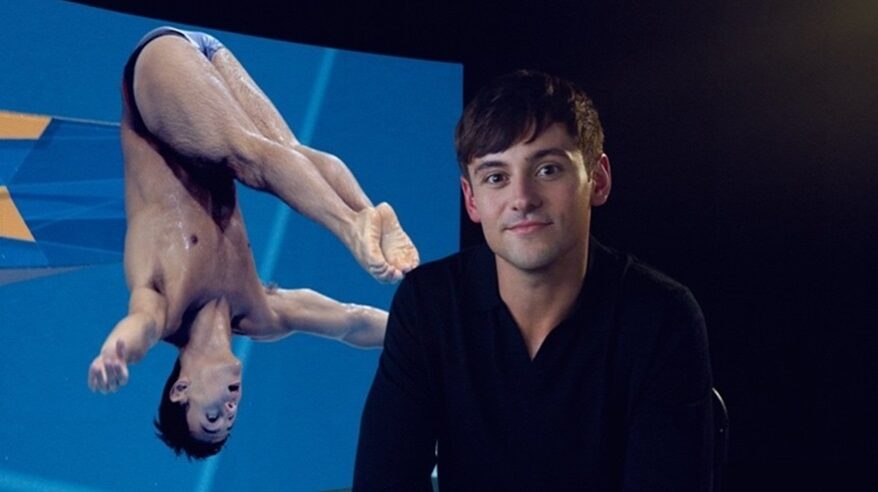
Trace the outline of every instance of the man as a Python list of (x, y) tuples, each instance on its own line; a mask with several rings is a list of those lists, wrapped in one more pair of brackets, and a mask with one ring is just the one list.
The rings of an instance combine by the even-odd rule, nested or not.
[(481, 224), (487, 244), (417, 268), (403, 280), (392, 303), (384, 351), (364, 410), (354, 480), (354, 490), (430, 490), (430, 473), (437, 462), (440, 490), (483, 490), (696, 491), (710, 488), (712, 423), (711, 378), (704, 322), (699, 307), (687, 289), (631, 257), (602, 246), (589, 236), (591, 208), (606, 203), (611, 187), (610, 163), (603, 151), (603, 134), (596, 110), (585, 94), (571, 83), (542, 73), (520, 71), (500, 78), (477, 95), (466, 108), (456, 130), (456, 144), (468, 217)]
[(343, 304), (309, 290), (286, 290), (263, 286), (258, 279), (235, 190), (235, 180), (273, 194), (298, 211), (330, 229), (346, 245), (362, 266), (379, 281), (395, 282), (418, 264), (417, 252), (388, 204), (373, 206), (344, 164), (338, 158), (300, 144), (273, 106), (226, 47), (209, 35), (164, 27), (148, 33), (133, 52), (124, 71), (121, 138), (125, 160), (127, 231), (125, 247), (125, 271), (131, 294), (128, 315), (115, 326), (89, 368), (89, 385), (94, 391), (113, 392), (128, 381), (127, 365), (139, 361), (159, 339), (176, 345), (181, 353), (164, 390), (157, 423), (160, 437), (176, 452), (199, 458), (218, 452), (232, 427), (241, 393), (241, 364), (231, 351), (232, 333), (258, 340), (275, 340), (299, 331), (330, 337), (358, 347), (381, 346), (387, 313), (370, 307)]

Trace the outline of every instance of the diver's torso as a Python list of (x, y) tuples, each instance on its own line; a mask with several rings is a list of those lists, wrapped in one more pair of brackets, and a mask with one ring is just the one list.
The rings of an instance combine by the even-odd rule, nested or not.
[(132, 130), (123, 116), (122, 143), (125, 156), (126, 212), (128, 223), (125, 247), (125, 267), (130, 289), (140, 286), (150, 286), (165, 296), (167, 303), (166, 336), (175, 332), (186, 316), (212, 300), (225, 298), (229, 304), (231, 320), (239, 320), (247, 316), (266, 316), (267, 307), (262, 286), (258, 278), (245, 227), (236, 196), (234, 179), (219, 164), (191, 163)]

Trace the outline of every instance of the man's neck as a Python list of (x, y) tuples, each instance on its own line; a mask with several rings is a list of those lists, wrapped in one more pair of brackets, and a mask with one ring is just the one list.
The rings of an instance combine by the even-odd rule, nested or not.
[(192, 323), (188, 343), (181, 350), (181, 358), (196, 358), (201, 359), (206, 357), (210, 359), (221, 358), (234, 358), (231, 349), (231, 340), (232, 336), (231, 329), (229, 307), (225, 300), (211, 301), (201, 309)]
[(566, 261), (558, 262), (548, 269), (533, 271), (523, 271), (512, 266), (497, 256), (497, 266), (498, 284), (500, 296), (510, 311), (528, 348), (529, 356), (533, 359), (548, 334), (569, 315), (576, 301), (584, 281), (588, 262), (588, 247), (582, 253), (573, 255)]

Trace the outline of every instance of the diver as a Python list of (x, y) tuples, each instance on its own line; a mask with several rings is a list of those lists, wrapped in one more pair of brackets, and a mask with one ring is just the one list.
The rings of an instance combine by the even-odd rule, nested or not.
[(275, 341), (297, 331), (333, 338), (356, 347), (379, 347), (383, 340), (388, 313), (375, 308), (339, 302), (308, 289), (287, 290), (262, 284), (258, 278), (235, 189), (235, 181), (272, 194), (303, 215), (326, 227), (347, 247), (362, 267), (380, 282), (396, 282), (419, 264), (418, 252), (402, 228), (393, 209), (385, 203), (374, 206), (341, 159), (301, 144), (272, 104), (228, 49), (212, 36), (163, 26), (145, 35), (131, 55), (123, 72), (121, 138), (124, 157), (127, 228), (123, 266), (130, 291), (129, 314), (116, 324), (89, 368), (88, 383), (93, 392), (112, 393), (128, 382), (128, 365), (139, 361), (160, 339), (179, 347), (179, 356), (163, 390), (157, 420), (158, 436), (177, 453), (201, 459), (221, 450), (235, 421), (242, 392), (241, 363), (230, 350), (233, 333), (259, 341)]

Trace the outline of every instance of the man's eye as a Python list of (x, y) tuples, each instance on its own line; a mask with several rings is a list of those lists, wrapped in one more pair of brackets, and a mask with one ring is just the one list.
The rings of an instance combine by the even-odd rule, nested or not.
[(560, 167), (555, 164), (548, 164), (541, 166), (538, 170), (538, 176), (550, 176), (556, 174), (560, 171)]
[(499, 174), (491, 174), (487, 176), (486, 176), (484, 180), (487, 184), (497, 184), (501, 183), (504, 179), (503, 175)]

